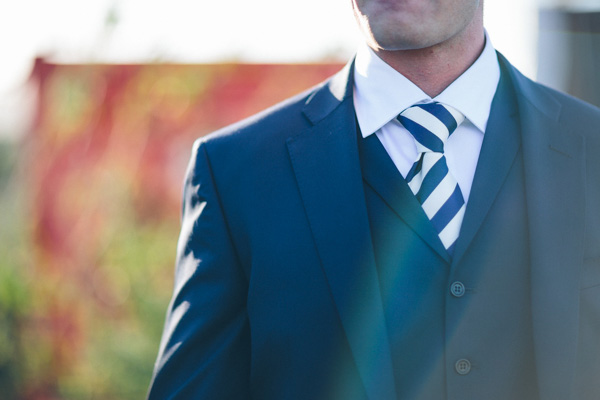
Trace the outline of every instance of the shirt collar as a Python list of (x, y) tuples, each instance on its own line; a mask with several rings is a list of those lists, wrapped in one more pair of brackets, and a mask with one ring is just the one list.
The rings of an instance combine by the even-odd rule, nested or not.
[(433, 99), (426, 94), (413, 83), (395, 70), (376, 55), (374, 51), (365, 44), (361, 44), (356, 57), (354, 75), (354, 102), (357, 118), (363, 137), (374, 133), (394, 118), (402, 111), (415, 103), (437, 101), (452, 106), (458, 110), (474, 125), (483, 133), (486, 127), (489, 116), (491, 105), (500, 77), (500, 70), (496, 54), (486, 31), (486, 41), (483, 51), (476, 61), (441, 93)]

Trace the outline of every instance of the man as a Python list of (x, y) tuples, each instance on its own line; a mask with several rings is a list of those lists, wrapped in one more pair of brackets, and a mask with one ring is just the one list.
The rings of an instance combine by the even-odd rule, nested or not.
[(252, 118), (197, 142), (187, 176), (175, 287), (149, 397), (153, 399), (600, 399), (600, 156), (600, 110), (527, 80), (493, 49), (483, 30), (483, 6), (480, 0), (353, 0), (353, 9), (368, 42), (352, 63), (330, 81)]

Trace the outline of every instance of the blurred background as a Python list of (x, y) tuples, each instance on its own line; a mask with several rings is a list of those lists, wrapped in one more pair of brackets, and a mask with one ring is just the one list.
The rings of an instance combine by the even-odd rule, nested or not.
[[(0, 2), (0, 399), (133, 399), (145, 397), (159, 343), (165, 311), (171, 294), (174, 256), (179, 227), (180, 194), (184, 172), (194, 139), (302, 91), (335, 72), (352, 57), (360, 37), (354, 23), (349, 0), (307, 0), (291, 2), (279, 0), (230, 1), (184, 0), (22, 0)], [(528, 76), (600, 106), (600, 0), (486, 0), (485, 23), (494, 45)]]

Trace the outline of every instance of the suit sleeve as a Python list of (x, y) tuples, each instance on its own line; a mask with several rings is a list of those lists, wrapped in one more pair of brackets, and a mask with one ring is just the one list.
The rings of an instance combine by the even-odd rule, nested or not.
[(213, 178), (209, 160), (204, 144), (197, 142), (188, 168), (184, 189), (182, 228), (178, 244), (174, 291), (168, 311), (162, 339), (148, 396), (148, 400), (169, 399), (250, 399), (249, 380), (250, 360), (249, 329), (246, 305), (248, 283), (235, 253)]

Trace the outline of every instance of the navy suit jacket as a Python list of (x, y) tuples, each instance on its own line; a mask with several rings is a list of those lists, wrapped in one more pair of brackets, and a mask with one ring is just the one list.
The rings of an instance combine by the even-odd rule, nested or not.
[[(182, 229), (178, 249), (175, 285), (149, 395), (149, 399), (395, 399), (392, 363), (370, 233), (357, 148), (357, 133), (352, 97), (352, 64), (327, 82), (247, 120), (199, 140), (194, 148), (185, 183)], [(517, 94), (520, 121), (529, 232), (532, 325), (539, 391), (541, 400), (600, 399), (600, 156), (600, 109), (530, 81), (499, 55), (500, 61)]]

